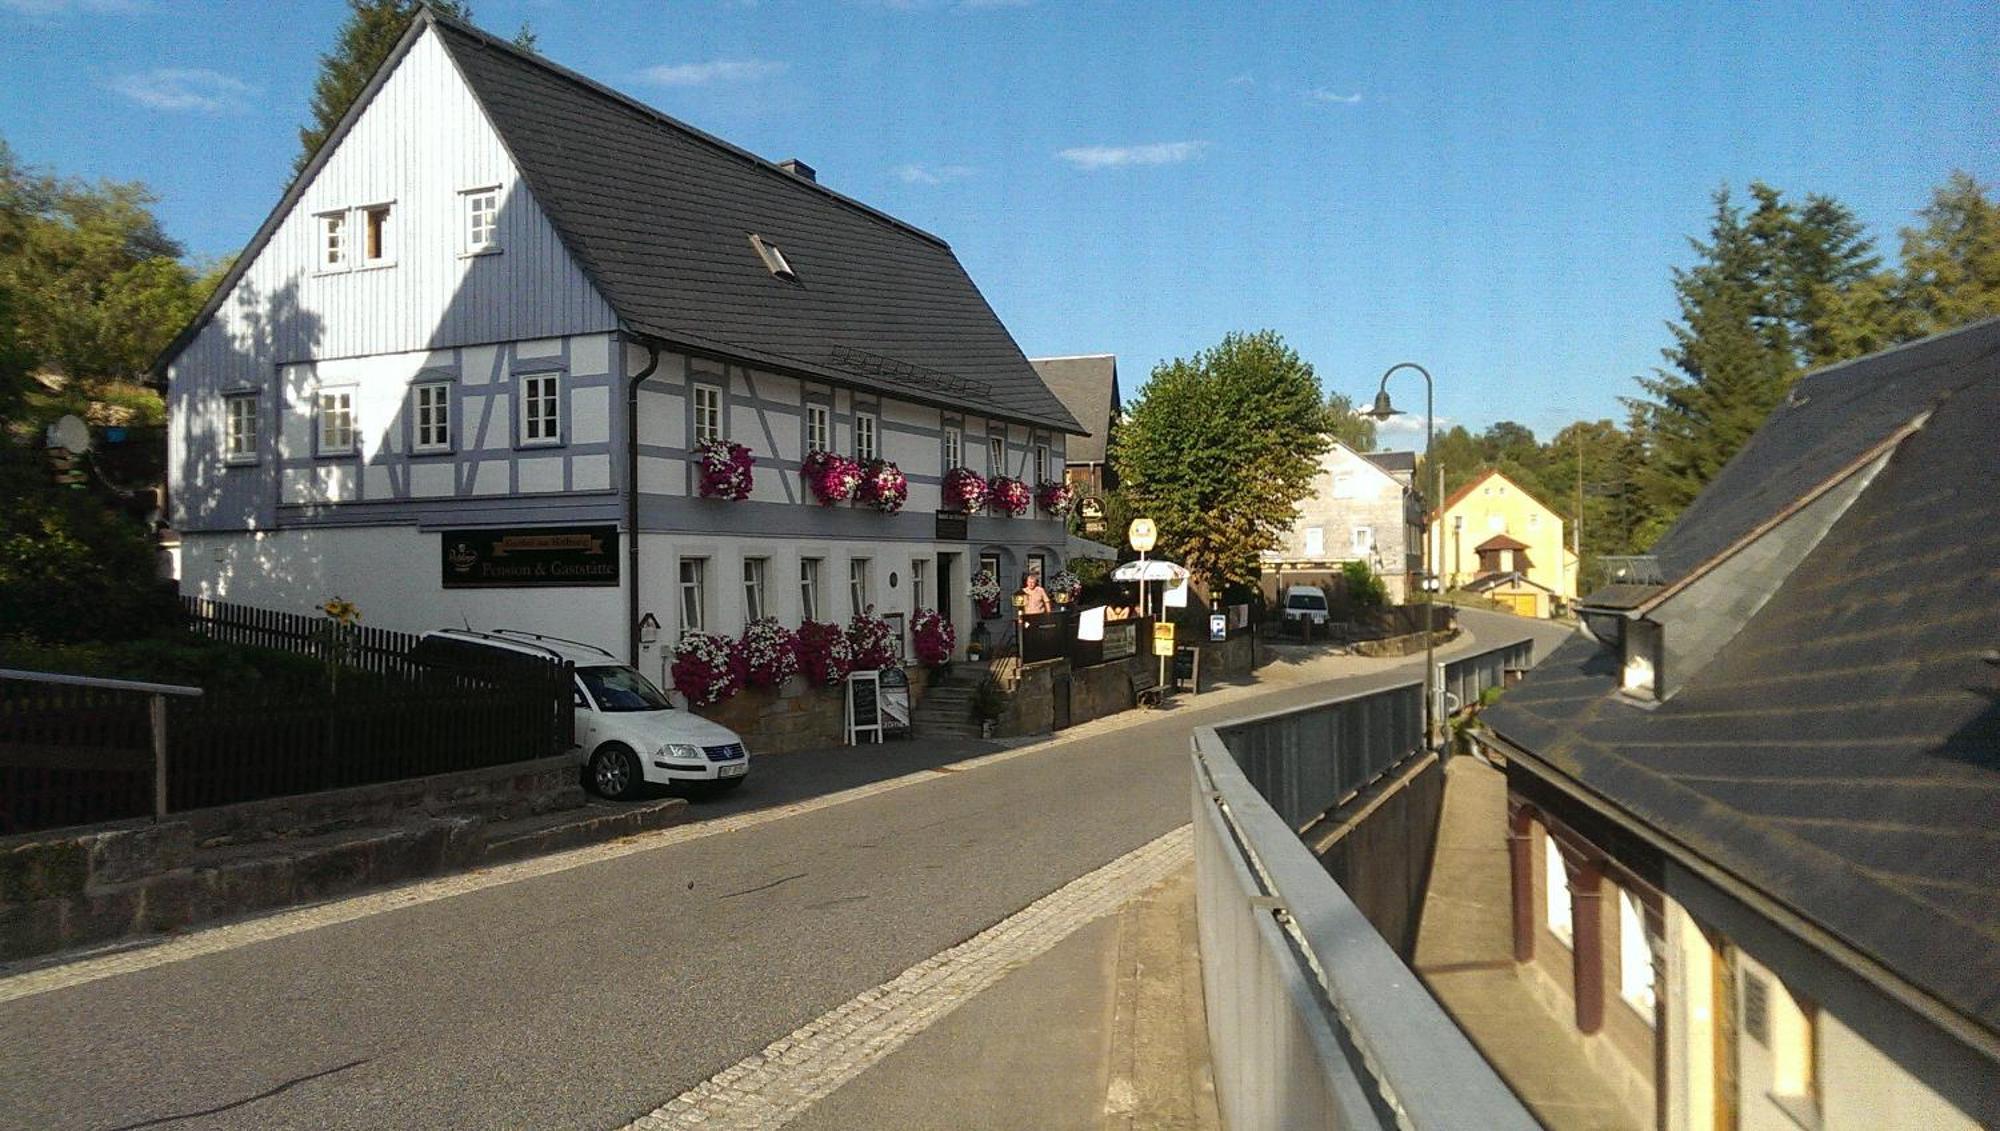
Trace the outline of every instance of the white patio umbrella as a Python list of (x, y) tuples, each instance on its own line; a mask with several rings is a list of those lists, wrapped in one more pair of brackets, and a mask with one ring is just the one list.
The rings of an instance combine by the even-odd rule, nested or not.
[(1141, 560), (1121, 564), (1112, 571), (1111, 578), (1115, 581), (1168, 582), (1177, 585), (1188, 577), (1189, 571), (1185, 568), (1165, 560)]

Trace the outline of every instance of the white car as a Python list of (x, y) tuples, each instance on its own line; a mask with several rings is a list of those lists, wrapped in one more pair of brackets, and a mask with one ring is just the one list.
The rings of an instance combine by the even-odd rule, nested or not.
[(1303, 585), (1293, 585), (1286, 590), (1282, 614), (1286, 621), (1309, 621), (1316, 626), (1325, 626), (1329, 619), (1329, 609), (1324, 591), (1315, 586)]
[(646, 677), (605, 650), (587, 644), (512, 630), (447, 629), (426, 633), (411, 651), (412, 660), (446, 667), (490, 671), (514, 658), (568, 661), (575, 666), (575, 737), (582, 756), (585, 785), (604, 797), (627, 800), (639, 796), (647, 783), (696, 782), (727, 790), (740, 785), (749, 772), (750, 758), (746, 743), (730, 729), (673, 706), (671, 700)]

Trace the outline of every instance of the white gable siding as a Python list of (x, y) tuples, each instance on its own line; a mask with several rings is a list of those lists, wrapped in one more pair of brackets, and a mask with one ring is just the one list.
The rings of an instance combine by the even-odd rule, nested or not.
[[(200, 333), (170, 366), (170, 450), (177, 522), (189, 530), (270, 526), (269, 502), (278, 496), (273, 465), (219, 474), (221, 391), (258, 388), (269, 436), (280, 433), (276, 414), (300, 409), (284, 402), (274, 377), (280, 364), (615, 330), (616, 318), (570, 257), (433, 32), (413, 45)], [(317, 218), (322, 213), (390, 203), (392, 265), (320, 272)], [(463, 190), (499, 185), (498, 254), (463, 255)], [(359, 243), (358, 219), (349, 220), (349, 243)]]

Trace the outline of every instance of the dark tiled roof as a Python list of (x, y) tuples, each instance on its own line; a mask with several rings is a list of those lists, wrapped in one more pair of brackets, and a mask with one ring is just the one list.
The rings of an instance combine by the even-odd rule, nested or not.
[[(436, 18), (436, 30), (508, 148), (530, 189), (580, 265), (627, 326), (642, 335), (830, 381), (1073, 431), (1079, 426), (1039, 377), (945, 243), (466, 25)], [(749, 241), (753, 232), (779, 247), (798, 275), (795, 283), (771, 275)]]
[[(2000, 491), (1995, 491), (1992, 436), (2000, 427), (2000, 362), (1991, 351), (2000, 323), (1963, 330), (1964, 342), (1933, 340), (1902, 353), (1913, 374), (1871, 365), (1869, 390), (1826, 381), (1807, 404), (1852, 405), (1861, 423), (1821, 414), (1818, 430), (1841, 438), (1799, 456), (1832, 467), (1905, 410), (1943, 400), (1926, 426), (1903, 441), (1882, 471), (1742, 631), (1667, 702), (1645, 711), (1619, 701), (1617, 664), (1609, 652), (1582, 634), (1568, 642), (1484, 717), (1496, 733), (1895, 971), (1989, 1031), (2000, 1033), (2000, 763), (2000, 673), (1981, 654), (2000, 646)], [(1713, 523), (1740, 523), (1741, 508), (1702, 507)], [(1684, 540), (1720, 541), (1692, 527)]]
[(1652, 549), (1670, 583), (1719, 553), (1828, 479), (1952, 391), (1990, 371), (2000, 352), (2000, 318), (1996, 318), (1808, 374)]
[(1392, 474), (1403, 473), (1413, 475), (1416, 467), (1416, 453), (1412, 451), (1384, 451), (1386, 452), (1363, 453), (1363, 458)]
[(1480, 552), (1504, 550), (1517, 551), (1524, 551), (1529, 549), (1528, 545), (1503, 533), (1494, 536), (1477, 545), (1474, 549), (1476, 553)]
[(1579, 604), (1585, 607), (1607, 609), (1632, 609), (1661, 594), (1663, 588), (1659, 585), (1618, 583), (1604, 586), (1591, 592)]
[(1115, 357), (1110, 355), (1029, 359), (1048, 387), (1059, 398), (1089, 435), (1071, 440), (1066, 447), (1066, 460), (1071, 463), (1100, 463), (1106, 460), (1106, 446), (1111, 422), (1119, 408), (1120, 400)]

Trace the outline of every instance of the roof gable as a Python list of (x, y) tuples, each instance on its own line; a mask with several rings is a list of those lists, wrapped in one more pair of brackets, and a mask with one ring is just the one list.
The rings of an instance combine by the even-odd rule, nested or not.
[(1031, 363), (1052, 392), (1059, 398), (1089, 435), (1067, 444), (1066, 460), (1071, 463), (1099, 463), (1105, 461), (1110, 427), (1119, 410), (1121, 402), (1115, 355), (1032, 358)]
[[(677, 347), (717, 354), (801, 376), (1073, 432), (1083, 429), (1041, 380), (950, 250), (937, 238), (824, 188), (469, 26), (427, 14), (545, 211), (588, 276), (630, 329)], [(774, 276), (749, 240), (754, 235), (781, 249), (797, 277)]]
[(1547, 513), (1555, 515), (1555, 511), (1532, 492), (1525, 489), (1495, 468), (1486, 468), (1451, 494), (1434, 516), (1447, 513), (1470, 496), (1479, 487), (1491, 480), (1498, 480), (1511, 488)]

